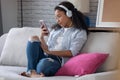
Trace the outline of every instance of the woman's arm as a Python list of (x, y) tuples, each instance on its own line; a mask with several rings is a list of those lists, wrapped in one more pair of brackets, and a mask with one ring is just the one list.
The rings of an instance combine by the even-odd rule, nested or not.
[(47, 28), (43, 26), (42, 25), (41, 29), (40, 33), (41, 31), (39, 39), (41, 43), (41, 46), (44, 51), (47, 50), (48, 50), (48, 46), (45, 41), (44, 36), (49, 36), (49, 32)]
[(41, 46), (44, 52), (46, 52), (48, 50), (48, 46), (45, 41), (44, 38), (45, 37), (40, 37)]
[(45, 53), (52, 55), (54, 55), (62, 57), (72, 57), (72, 54), (70, 50), (58, 51), (51, 51), (49, 50), (47, 45), (43, 37), (40, 38), (41, 44), (41, 46)]
[(72, 54), (70, 50), (64, 50), (62, 51), (48, 51), (47, 53), (49, 54), (58, 56), (63, 57), (72, 57)]

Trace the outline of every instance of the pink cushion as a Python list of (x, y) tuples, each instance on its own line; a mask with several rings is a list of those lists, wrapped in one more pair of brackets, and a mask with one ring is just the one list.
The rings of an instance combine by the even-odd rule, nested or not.
[(58, 76), (73, 76), (77, 75), (81, 76), (82, 75), (94, 73), (98, 67), (102, 64), (103, 64), (104, 60), (105, 61), (109, 54), (99, 53), (85, 53), (81, 54), (80, 52), (80, 54), (72, 58), (63, 65), (58, 71), (55, 75)]

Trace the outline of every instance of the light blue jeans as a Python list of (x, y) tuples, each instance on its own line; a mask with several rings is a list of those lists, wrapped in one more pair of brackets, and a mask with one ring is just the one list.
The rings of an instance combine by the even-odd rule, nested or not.
[(35, 71), (39, 74), (42, 73), (46, 76), (54, 76), (55, 74), (61, 66), (61, 64), (59, 60), (61, 59), (56, 56), (50, 55), (45, 55), (43, 50), (42, 49), (40, 45), (40, 42), (32, 42), (28, 41), (27, 48), (26, 50), (28, 63), (27, 67), (27, 71), (33, 70), (37, 70)]

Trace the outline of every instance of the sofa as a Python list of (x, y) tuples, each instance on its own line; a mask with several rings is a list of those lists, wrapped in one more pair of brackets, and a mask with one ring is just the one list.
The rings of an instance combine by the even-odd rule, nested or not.
[[(25, 51), (26, 47), (26, 43), (27, 43), (29, 37), (33, 35), (39, 35), (40, 30), (39, 28), (27, 27), (19, 28), (15, 27), (17, 28), (13, 28), (7, 33), (3, 34), (0, 38), (0, 80), (120, 80), (120, 75), (119, 77), (120, 71), (120, 34), (117, 30), (117, 32), (110, 30), (112, 31), (106, 30), (91, 30), (88, 36), (88, 39), (83, 47), (81, 51), (81, 53), (86, 53), (90, 54), (96, 52), (106, 53), (109, 54), (109, 55), (103, 64), (102, 64), (95, 70), (97, 71), (93, 73), (80, 76), (59, 76), (44, 77), (38, 78), (31, 78), (25, 77), (20, 75), (21, 72), (26, 71), (27, 61)], [(47, 37), (44, 38), (47, 40)]]

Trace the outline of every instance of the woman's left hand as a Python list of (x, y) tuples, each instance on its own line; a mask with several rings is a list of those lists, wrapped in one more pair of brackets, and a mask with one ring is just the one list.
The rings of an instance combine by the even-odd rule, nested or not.
[(48, 48), (48, 46), (45, 46), (41, 45), (42, 48), (45, 53), (49, 54), (50, 52)]

